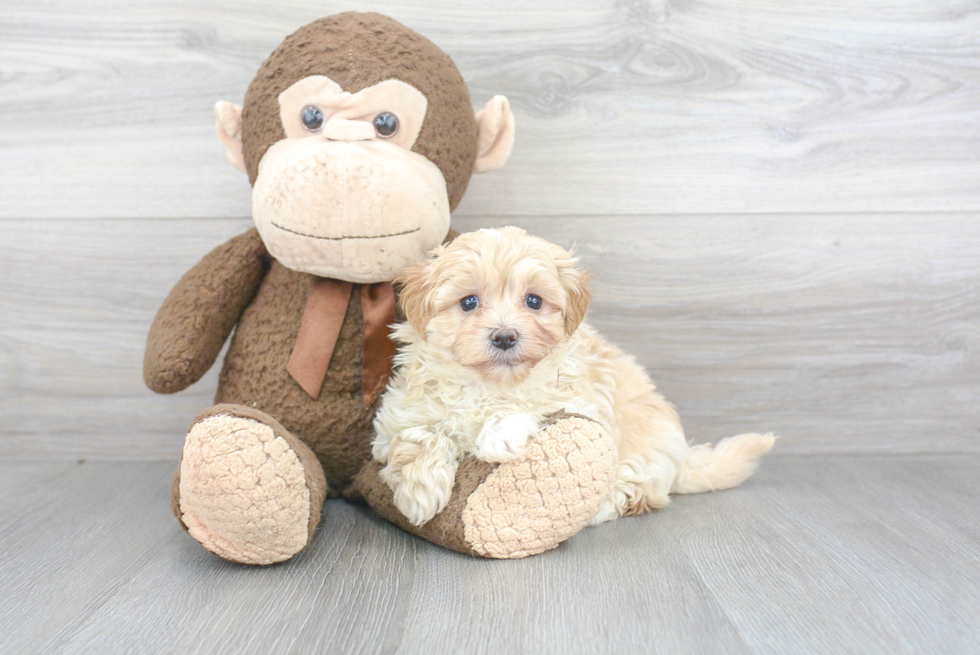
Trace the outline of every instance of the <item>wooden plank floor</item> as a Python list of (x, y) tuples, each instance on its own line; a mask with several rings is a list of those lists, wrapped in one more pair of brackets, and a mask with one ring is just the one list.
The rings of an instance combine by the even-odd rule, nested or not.
[(209, 555), (181, 531), (166, 505), (172, 465), (164, 462), (0, 462), (0, 652), (133, 653), (441, 652), (864, 653), (978, 652), (980, 638), (980, 456), (972, 455), (773, 456), (745, 487), (721, 493), (679, 498), (664, 512), (588, 529), (554, 552), (521, 561), (481, 561), (432, 546), (390, 526), (363, 509), (337, 500), (327, 504), (324, 523), (310, 548), (291, 562), (267, 568), (239, 567)]

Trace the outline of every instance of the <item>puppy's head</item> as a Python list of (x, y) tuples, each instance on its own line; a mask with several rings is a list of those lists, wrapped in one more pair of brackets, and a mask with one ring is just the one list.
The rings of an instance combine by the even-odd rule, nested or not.
[(401, 303), (409, 322), (428, 341), (434, 341), (449, 348), (456, 363), (475, 370), (487, 380), (496, 382), (519, 381), (525, 378), (533, 367), (576, 330), (583, 320), (592, 296), (585, 285), (586, 275), (570, 252), (513, 226), (463, 234), (450, 244), (436, 249), (429, 260), (406, 271), (401, 280)]

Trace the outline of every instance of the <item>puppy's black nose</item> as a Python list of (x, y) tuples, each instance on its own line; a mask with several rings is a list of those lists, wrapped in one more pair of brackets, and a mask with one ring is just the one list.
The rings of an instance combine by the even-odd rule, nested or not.
[(502, 328), (493, 331), (490, 338), (494, 346), (505, 351), (515, 346), (517, 343), (519, 336), (517, 331), (509, 328)]

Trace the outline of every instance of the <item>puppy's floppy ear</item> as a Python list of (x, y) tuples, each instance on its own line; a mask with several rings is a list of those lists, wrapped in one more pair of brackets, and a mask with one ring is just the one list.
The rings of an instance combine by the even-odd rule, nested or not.
[(399, 302), (408, 321), (419, 334), (425, 337), (425, 328), (435, 313), (433, 301), (433, 295), (434, 285), (431, 279), (435, 265), (435, 258), (444, 248), (440, 246), (432, 254), (430, 258), (414, 266), (407, 268), (395, 283), (400, 291)]
[(564, 314), (566, 334), (572, 335), (584, 319), (591, 302), (591, 292), (587, 285), (590, 278), (589, 273), (579, 266), (578, 260), (574, 256), (574, 246), (572, 251), (567, 252), (558, 247), (560, 253), (556, 258), (556, 263), (558, 270), (559, 281), (566, 295), (566, 305)]

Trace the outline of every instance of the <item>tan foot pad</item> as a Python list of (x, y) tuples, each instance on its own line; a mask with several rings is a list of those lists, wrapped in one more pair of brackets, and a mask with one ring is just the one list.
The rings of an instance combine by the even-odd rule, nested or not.
[(189, 533), (209, 551), (229, 560), (247, 564), (266, 565), (288, 559), (304, 548), (309, 539), (311, 496), (304, 469), (297, 455), (283, 437), (276, 435), (271, 427), (253, 419), (224, 415), (207, 417), (193, 425), (186, 438), (180, 470), (179, 503), (181, 518)]
[(498, 466), (470, 497), (463, 513), (465, 539), (477, 554), (495, 558), (519, 558), (537, 554), (555, 547), (587, 525), (609, 496), (614, 486), (619, 456), (614, 441), (597, 423), (582, 417), (561, 418), (545, 428), (529, 443), (526, 459)]

